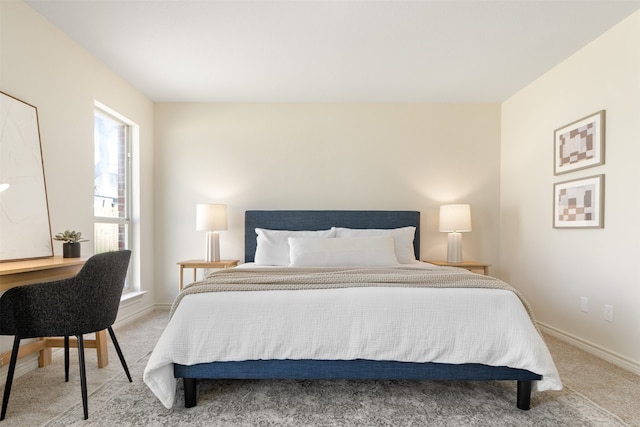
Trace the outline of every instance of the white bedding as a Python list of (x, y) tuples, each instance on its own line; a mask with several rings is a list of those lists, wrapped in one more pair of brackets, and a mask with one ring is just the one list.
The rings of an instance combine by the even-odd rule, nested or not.
[(375, 287), (281, 291), (200, 293), (184, 297), (159, 340), (144, 371), (144, 381), (166, 408), (171, 408), (175, 399), (176, 380), (173, 375), (173, 363), (188, 365), (216, 361), (231, 361), (273, 359), (306, 359), (345, 360), (360, 359), (452, 363), (476, 363), (525, 369), (544, 376), (537, 384), (537, 390), (560, 390), (562, 386), (557, 370), (547, 348), (517, 296), (509, 291), (494, 289), (393, 288)]

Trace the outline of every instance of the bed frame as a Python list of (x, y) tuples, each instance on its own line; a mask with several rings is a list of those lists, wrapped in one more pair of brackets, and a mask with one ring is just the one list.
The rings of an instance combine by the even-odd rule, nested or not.
[[(363, 360), (251, 360), (235, 362), (217, 362), (189, 365), (174, 364), (174, 377), (183, 379), (185, 394), (185, 407), (193, 407), (197, 404), (196, 389), (197, 379), (296, 379), (327, 380), (331, 379), (356, 380), (463, 380), (468, 381), (517, 380), (517, 408), (524, 410), (529, 410), (532, 381), (541, 379), (540, 375), (524, 370), (500, 366), (496, 367), (480, 364), (459, 364), (427, 363)], [(264, 211), (253, 210), (245, 212), (245, 262), (253, 262), (257, 242), (256, 227), (278, 230), (320, 230), (335, 227), (389, 229), (410, 226), (416, 227), (414, 247), (417, 260), (420, 255), (420, 211), (396, 211), (292, 210)]]

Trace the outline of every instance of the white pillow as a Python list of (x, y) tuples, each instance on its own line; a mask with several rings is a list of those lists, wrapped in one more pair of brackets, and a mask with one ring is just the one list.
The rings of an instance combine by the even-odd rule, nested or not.
[(321, 238), (330, 238), (335, 237), (335, 229), (314, 231), (299, 231), (277, 230), (272, 230), (260, 228), (256, 228), (255, 231), (257, 235), (257, 245), (254, 260), (255, 264), (260, 265), (272, 265), (285, 266), (289, 265), (289, 248), (288, 237), (294, 237)]
[(336, 228), (336, 238), (370, 237), (393, 236), (395, 243), (395, 250), (397, 259), (399, 263), (404, 264), (415, 263), (416, 259), (413, 244), (416, 228), (411, 226), (393, 229), (364, 229)]
[(290, 250), (289, 256), (290, 260), (290, 266), (294, 267), (311, 266), (382, 266), (397, 265), (398, 261), (395, 253), (394, 240), (390, 235), (380, 237), (356, 238), (326, 239), (313, 239), (292, 237), (288, 238)]

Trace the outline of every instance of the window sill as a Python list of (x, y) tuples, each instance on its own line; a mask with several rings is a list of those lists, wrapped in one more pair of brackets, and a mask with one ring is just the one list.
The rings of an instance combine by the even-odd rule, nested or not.
[(132, 304), (140, 300), (145, 293), (146, 295), (146, 291), (131, 291), (133, 292), (128, 292), (122, 295), (121, 298), (121, 306), (124, 306)]

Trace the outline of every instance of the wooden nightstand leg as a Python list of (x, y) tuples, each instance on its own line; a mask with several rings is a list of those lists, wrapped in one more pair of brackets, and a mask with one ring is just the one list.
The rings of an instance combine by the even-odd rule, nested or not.
[(102, 368), (107, 366), (109, 362), (108, 359), (108, 354), (107, 343), (106, 330), (102, 330), (95, 333), (96, 337), (96, 348), (97, 354), (98, 368)]
[(181, 291), (183, 288), (183, 269), (184, 269), (182, 265), (180, 265), (179, 270), (179, 290)]

